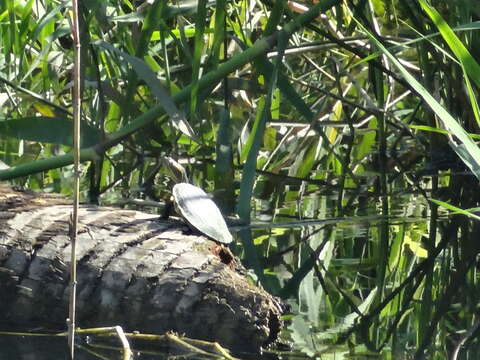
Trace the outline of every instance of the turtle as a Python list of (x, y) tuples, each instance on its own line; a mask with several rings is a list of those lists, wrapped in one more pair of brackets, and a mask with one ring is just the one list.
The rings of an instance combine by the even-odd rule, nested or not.
[(218, 207), (202, 189), (189, 183), (182, 182), (174, 185), (172, 192), (176, 210), (185, 220), (191, 227), (206, 235), (217, 242), (226, 245), (232, 243), (232, 236)]

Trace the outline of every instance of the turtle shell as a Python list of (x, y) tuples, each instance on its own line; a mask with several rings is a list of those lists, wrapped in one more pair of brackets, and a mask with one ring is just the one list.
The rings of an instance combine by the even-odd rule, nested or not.
[(187, 183), (178, 183), (173, 188), (173, 196), (177, 210), (192, 227), (216, 241), (224, 244), (228, 244), (232, 242), (232, 236), (229, 231), (224, 219), (219, 209), (216, 205), (202, 189)]

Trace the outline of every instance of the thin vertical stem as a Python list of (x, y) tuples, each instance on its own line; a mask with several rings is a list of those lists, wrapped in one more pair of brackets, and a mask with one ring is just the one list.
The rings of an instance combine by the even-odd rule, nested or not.
[(73, 119), (74, 123), (73, 144), (74, 172), (73, 207), (70, 224), (71, 251), (70, 270), (70, 290), (69, 317), (67, 321), (68, 327), (68, 343), (70, 351), (70, 356), (72, 360), (74, 359), (75, 318), (76, 294), (76, 247), (78, 223), (79, 193), (79, 184), (80, 144), (80, 127), (81, 105), (80, 71), (81, 59), (80, 53), (81, 47), (79, 28), (78, 11), (78, 4), (77, 0), (72, 0), (72, 30), (74, 42), (74, 73), (73, 80), (74, 84), (73, 89)]

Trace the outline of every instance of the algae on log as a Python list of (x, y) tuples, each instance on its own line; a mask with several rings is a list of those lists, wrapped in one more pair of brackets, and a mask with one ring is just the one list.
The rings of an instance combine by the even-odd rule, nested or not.
[[(235, 351), (256, 351), (275, 340), (281, 327), (282, 306), (278, 300), (262, 290), (249, 284), (235, 269), (235, 262), (227, 256), (221, 256), (221, 247), (205, 237), (193, 235), (179, 222), (161, 221), (158, 216), (137, 211), (91, 206), (81, 206), (79, 232), (77, 247), (77, 325), (81, 327), (120, 325), (129, 331), (161, 333), (172, 330), (189, 337), (215, 341)], [(0, 185), (0, 321), (12, 324), (64, 329), (68, 312), (70, 244), (68, 234), (71, 206), (63, 197), (24, 191), (16, 191)]]

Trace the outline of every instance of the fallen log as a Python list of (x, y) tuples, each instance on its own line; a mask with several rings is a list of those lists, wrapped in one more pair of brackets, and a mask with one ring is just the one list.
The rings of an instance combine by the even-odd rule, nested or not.
[[(216, 341), (234, 351), (256, 352), (276, 339), (281, 327), (282, 304), (266, 292), (250, 284), (237, 270), (236, 263), (227, 250), (205, 237), (192, 234), (184, 224), (178, 221), (161, 221), (158, 216), (137, 211), (93, 206), (81, 206), (77, 254), (77, 326), (84, 327), (122, 325), (126, 331), (137, 330), (141, 332), (164, 333), (171, 330), (192, 338)], [(64, 329), (68, 312), (70, 243), (68, 233), (71, 204), (60, 196), (15, 190), (6, 186), (0, 186), (0, 321), (12, 324)]]

